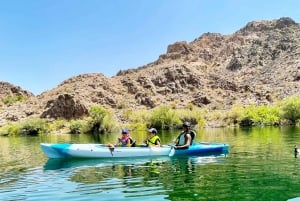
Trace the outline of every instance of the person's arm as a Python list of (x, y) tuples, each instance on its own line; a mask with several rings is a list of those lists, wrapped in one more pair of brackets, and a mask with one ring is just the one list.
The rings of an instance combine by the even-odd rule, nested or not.
[(121, 138), (118, 138), (117, 143), (113, 146), (121, 146), (122, 144)]
[(186, 134), (185, 137), (185, 144), (183, 145), (177, 145), (173, 147), (176, 149), (181, 149), (188, 148), (190, 146), (191, 142), (192, 139), (190, 134)]
[(126, 142), (126, 146), (129, 147), (131, 146), (131, 141), (129, 137)]
[(160, 139), (157, 139), (155, 143), (156, 146), (160, 146)]

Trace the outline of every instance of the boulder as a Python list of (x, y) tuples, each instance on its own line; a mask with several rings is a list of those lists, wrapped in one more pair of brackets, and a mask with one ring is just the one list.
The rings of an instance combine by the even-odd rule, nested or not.
[(55, 99), (53, 100), (49, 100), (46, 105), (45, 110), (41, 115), (40, 117), (43, 118), (51, 118), (55, 119), (59, 118), (72, 119), (76, 119), (89, 114), (89, 113), (87, 109), (84, 105), (79, 102), (81, 101), (74, 99), (73, 95), (66, 94), (62, 94), (64, 95), (60, 95)]

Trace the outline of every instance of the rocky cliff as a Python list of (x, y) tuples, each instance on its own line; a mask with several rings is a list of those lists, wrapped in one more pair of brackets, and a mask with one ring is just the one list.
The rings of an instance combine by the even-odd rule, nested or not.
[(65, 81), (53, 89), (36, 96), (10, 84), (0, 82), (0, 98), (2, 99), (8, 95), (22, 93), (27, 100), (10, 104), (2, 104), (0, 111), (0, 126), (10, 121), (15, 121), (34, 116), (52, 119), (63, 117), (69, 119), (78, 118), (88, 114), (88, 108), (92, 105), (98, 104), (113, 109), (122, 121), (122, 110), (129, 108), (135, 109), (146, 108), (152, 108), (166, 103), (179, 108), (192, 104), (202, 108), (215, 109), (228, 109), (235, 105), (262, 104), (271, 104), (276, 101), (295, 94), (300, 94), (300, 25), (289, 18), (281, 18), (277, 20), (251, 22), (236, 32), (230, 35), (223, 35), (216, 33), (205, 33), (190, 43), (183, 41), (169, 45), (165, 54), (159, 56), (157, 60), (142, 67), (118, 72), (116, 76), (108, 78), (101, 74), (84, 74), (73, 77)]

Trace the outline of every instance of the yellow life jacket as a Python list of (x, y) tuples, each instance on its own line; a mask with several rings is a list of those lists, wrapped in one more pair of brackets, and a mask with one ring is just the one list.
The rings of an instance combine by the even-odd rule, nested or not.
[(154, 136), (149, 139), (148, 138), (146, 143), (149, 147), (150, 146), (156, 145), (157, 140), (161, 141), (160, 140), (160, 138), (156, 135)]

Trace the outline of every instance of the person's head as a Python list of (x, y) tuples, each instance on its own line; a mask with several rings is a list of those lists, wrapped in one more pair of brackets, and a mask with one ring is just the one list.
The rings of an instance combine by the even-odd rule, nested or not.
[(183, 129), (187, 129), (188, 130), (189, 129), (191, 125), (189, 121), (188, 123), (187, 121), (183, 123), (183, 126), (182, 124)]
[(127, 129), (122, 129), (122, 133), (121, 131), (122, 135), (126, 135), (129, 134), (129, 130)]
[(151, 134), (156, 135), (157, 133), (157, 129), (153, 128), (149, 128), (151, 129), (148, 129), (148, 133)]

